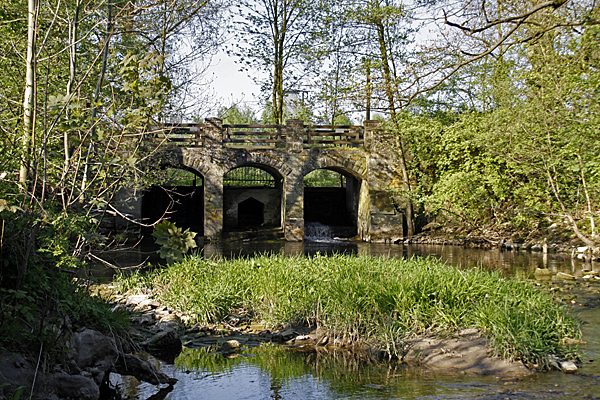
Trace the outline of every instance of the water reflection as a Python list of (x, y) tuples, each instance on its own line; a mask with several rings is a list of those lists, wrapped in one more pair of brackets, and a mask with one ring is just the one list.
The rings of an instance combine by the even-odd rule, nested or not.
[[(517, 276), (531, 279), (536, 268), (548, 268), (552, 273), (565, 272), (581, 277), (584, 270), (599, 271), (600, 265), (596, 262), (587, 262), (571, 258), (569, 254), (544, 254), (540, 252), (508, 251), (497, 249), (484, 249), (445, 245), (414, 245), (369, 243), (341, 240), (290, 242), (279, 240), (238, 240), (215, 243), (206, 243), (195, 251), (207, 258), (216, 257), (232, 258), (241, 257), (249, 257), (259, 254), (269, 253), (284, 254), (289, 256), (322, 254), (329, 255), (336, 253), (368, 255), (409, 258), (415, 256), (439, 258), (452, 265), (468, 268), (477, 267), (502, 271), (509, 276)], [(157, 246), (146, 244), (125, 251), (107, 252), (101, 256), (115, 267), (111, 268), (97, 262), (91, 265), (92, 275), (110, 277), (116, 269), (127, 269), (149, 263), (156, 266), (165, 262), (156, 255)]]
[(210, 243), (204, 245), (203, 251), (204, 257), (223, 257), (227, 258), (244, 257), (265, 253), (282, 253), (286, 255), (313, 255), (318, 253), (328, 255), (337, 253), (410, 258), (414, 256), (439, 258), (452, 265), (468, 268), (477, 267), (502, 271), (509, 276), (532, 277), (536, 268), (548, 268), (555, 274), (560, 271), (577, 275), (583, 270), (595, 270), (600, 267), (597, 263), (573, 259), (567, 254), (544, 254), (540, 252), (508, 251), (497, 249), (490, 249), (468, 248), (460, 246), (438, 245), (408, 245), (368, 243), (338, 240), (338, 241), (317, 242), (249, 241), (226, 242), (214, 244)]
[[(350, 354), (321, 351), (309, 353), (294, 352), (280, 346), (248, 347), (236, 358), (226, 358), (209, 348), (185, 349), (172, 365), (161, 365), (164, 371), (180, 380), (170, 392), (159, 392), (159, 388), (124, 378), (123, 384), (130, 399), (166, 398), (175, 400), (192, 399), (375, 399), (499, 399), (503, 398), (526, 399), (600, 398), (600, 369), (598, 365), (600, 360), (600, 313), (598, 308), (580, 310), (579, 315), (589, 323), (584, 325), (584, 337), (588, 342), (583, 349), (584, 361), (581, 375), (568, 375), (560, 373), (537, 374), (517, 380), (505, 380), (492, 376), (479, 376), (433, 375), (424, 370), (409, 369), (397, 363), (378, 362), (356, 357)], [(536, 253), (465, 248), (460, 246), (374, 244), (346, 241), (331, 242), (231, 241), (218, 244), (206, 244), (202, 250), (204, 257), (230, 257), (250, 256), (260, 253), (282, 253), (288, 255), (304, 255), (341, 253), (410, 258), (414, 256), (437, 257), (450, 264), (466, 268), (476, 267), (501, 270), (506, 274), (526, 278), (532, 277), (536, 268), (549, 268), (553, 273), (566, 272), (581, 277), (585, 270), (598, 270), (598, 264), (572, 260), (569, 255)], [(122, 265), (134, 265), (148, 259), (156, 263), (154, 248), (136, 249), (133, 257), (115, 260)]]
[[(425, 370), (410, 368), (395, 362), (387, 363), (356, 357), (349, 353), (318, 351), (307, 353), (290, 351), (282, 346), (262, 346), (244, 349), (242, 353), (231, 358), (214, 352), (212, 348), (185, 349), (172, 365), (163, 365), (163, 370), (179, 379), (172, 391), (166, 395), (165, 399), (284, 399), (293, 400), (316, 399), (360, 399), (379, 400), (396, 398), (401, 399), (498, 399), (502, 398), (529, 399), (596, 398), (600, 393), (596, 378), (558, 373), (535, 374), (521, 379), (502, 378), (491, 376), (475, 376), (432, 374)], [(140, 384), (133, 390), (128, 390), (131, 398), (146, 399), (156, 394), (160, 389), (148, 384)]]

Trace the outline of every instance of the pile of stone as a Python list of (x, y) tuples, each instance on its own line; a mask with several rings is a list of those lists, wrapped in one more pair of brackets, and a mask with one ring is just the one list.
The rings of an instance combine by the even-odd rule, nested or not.
[(123, 343), (92, 329), (85, 329), (76, 333), (68, 340), (64, 355), (64, 362), (56, 366), (53, 371), (43, 373), (30, 362), (20, 355), (6, 352), (0, 354), (0, 399), (13, 397), (23, 387), (27, 392), (27, 399), (31, 393), (34, 398), (57, 399), (98, 400), (103, 387), (108, 387), (109, 378), (111, 373), (133, 376), (140, 380), (156, 385), (172, 385), (177, 381), (162, 372), (153, 364), (129, 352), (131, 349), (123, 348)]
[(26, 390), (35, 397), (54, 400), (64, 399), (95, 400), (99, 398), (102, 390), (109, 387), (109, 377), (111, 373), (133, 376), (140, 380), (156, 385), (173, 385), (176, 381), (159, 370), (156, 362), (152, 363), (141, 358), (135, 354), (140, 348), (166, 361), (171, 361), (181, 352), (182, 344), (178, 334), (181, 329), (182, 315), (169, 310), (145, 295), (136, 296), (116, 296), (113, 312), (124, 309), (132, 312), (133, 329), (129, 334), (140, 343), (140, 347), (130, 342), (107, 336), (93, 329), (85, 329), (75, 333), (67, 339), (63, 362), (55, 367), (53, 371), (41, 373), (34, 364), (18, 354), (0, 351), (0, 400), (12, 398), (18, 391)]

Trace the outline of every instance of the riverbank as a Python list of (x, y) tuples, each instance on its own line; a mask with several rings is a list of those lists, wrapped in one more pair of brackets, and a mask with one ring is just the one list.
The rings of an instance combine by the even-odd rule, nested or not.
[(532, 284), (504, 277), (500, 274), (479, 269), (459, 270), (432, 259), (401, 260), (393, 258), (334, 255), (330, 257), (301, 257), (263, 256), (251, 259), (223, 260), (205, 260), (190, 257), (183, 262), (143, 275), (137, 274), (115, 280), (115, 290), (121, 294), (148, 294), (162, 304), (179, 313), (179, 318), (189, 326), (214, 326), (220, 324), (236, 327), (235, 321), (263, 325), (265, 329), (285, 331), (285, 327), (304, 326), (320, 328), (331, 342), (347, 346), (366, 346), (387, 356), (401, 359), (407, 355), (412, 339), (425, 337), (450, 338), (467, 329), (475, 329), (490, 345), (495, 355), (506, 359), (521, 360), (529, 367), (539, 369), (549, 368), (551, 358), (567, 359), (576, 357), (574, 346), (580, 335), (577, 322), (567, 314), (565, 309), (554, 302), (551, 295), (535, 288)]
[[(536, 293), (532, 289), (535, 284), (556, 295), (537, 298), (542, 303), (581, 304), (585, 307), (593, 307), (597, 292), (596, 274), (577, 272), (577, 279), (560, 272), (560, 282), (555, 272), (539, 271), (539, 281), (514, 285), (501, 274), (482, 275), (483, 279), (476, 279), (483, 271), (458, 270), (433, 260), (406, 260), (399, 262), (396, 257), (335, 256), (331, 257), (316, 256), (307, 258), (276, 256), (236, 260), (202, 260), (190, 258), (184, 264), (165, 267), (148, 274), (136, 274), (116, 280), (114, 284), (92, 287), (92, 292), (110, 301), (113, 316), (130, 314), (132, 324), (123, 337), (138, 344), (127, 350), (123, 341), (115, 342), (117, 351), (108, 353), (128, 355), (140, 347), (170, 362), (182, 349), (202, 349), (229, 357), (270, 342), (280, 343), (285, 348), (317, 355), (341, 353), (364, 359), (394, 358), (422, 369), (447, 373), (518, 375), (528, 372), (520, 362), (509, 362), (492, 354), (502, 355), (493, 344), (490, 333), (462, 316), (478, 313), (476, 305), (484, 305), (489, 300), (491, 310), (502, 292), (528, 313), (538, 313), (536, 306), (521, 298), (519, 294)], [(73, 352), (76, 337), (86, 330), (80, 324), (63, 324), (60, 332), (69, 355), (55, 366), (42, 367), (39, 382), (53, 383), (53, 373), (62, 380), (78, 382), (91, 390), (110, 364), (102, 362), (80, 365)], [(205, 323), (181, 306), (165, 303), (163, 299), (175, 293), (181, 302), (197, 303), (196, 294), (203, 293), (205, 305), (212, 302), (212, 309), (222, 309), (220, 316)], [(37, 353), (21, 358), (14, 354), (2, 353), (2, 360), (15, 361), (19, 366), (16, 377), (33, 378)], [(565, 360), (575, 359), (574, 350), (565, 345), (557, 358), (549, 356), (543, 359), (549, 363), (527, 364), (532, 368), (568, 369)], [(590, 301), (572, 295), (573, 290), (591, 284)], [(398, 311), (397, 299), (409, 294), (404, 305), (413, 304), (416, 312)], [(331, 326), (337, 320), (355, 328), (350, 335)], [(563, 341), (562, 345), (579, 343), (576, 335)], [(402, 323), (409, 327), (411, 334), (402, 336)], [(496, 315), (519, 319), (518, 312)], [(325, 317), (333, 311), (338, 310), (336, 320)], [(223, 299), (229, 299), (230, 308), (223, 309)], [(4, 392), (10, 398), (10, 388), (6, 386)], [(517, 321), (526, 330), (525, 320)], [(299, 308), (301, 304), (317, 306), (312, 307)], [(411, 318), (424, 324), (420, 328)], [(349, 301), (333, 306), (344, 298)], [(269, 313), (274, 315), (269, 321), (266, 317)], [(509, 330), (505, 336), (516, 335)], [(555, 340), (561, 333), (555, 330)], [(463, 321), (453, 325), (450, 321)], [(98, 346), (111, 349), (115, 346)], [(85, 378), (70, 378), (66, 375)]]
[[(117, 295), (112, 299), (132, 312), (133, 325), (131, 333), (143, 349), (161, 359), (172, 363), (183, 349), (208, 349), (212, 352), (227, 357), (235, 357), (243, 350), (273, 343), (281, 345), (288, 351), (323, 354), (351, 354), (356, 358), (382, 361), (382, 353), (373, 351), (368, 344), (361, 341), (354, 343), (344, 342), (338, 338), (330, 337), (330, 333), (323, 328), (303, 325), (291, 325), (270, 329), (267, 326), (255, 323), (246, 316), (232, 315), (224, 323), (203, 325), (198, 324), (187, 328), (180, 318), (186, 319), (184, 315), (168, 309), (146, 295), (137, 295), (125, 296)], [(400, 362), (428, 371), (437, 373), (509, 376), (524, 376), (533, 372), (518, 361), (495, 357), (484, 336), (475, 329), (465, 329), (446, 337), (422, 336), (413, 338), (404, 344), (404, 354)], [(576, 365), (563, 361), (555, 367), (570, 372), (576, 371)], [(105, 286), (99, 289), (105, 293), (110, 292), (110, 287)]]
[(523, 232), (514, 228), (511, 224), (505, 224), (501, 226), (487, 227), (445, 226), (434, 223), (430, 223), (423, 228), (422, 232), (399, 241), (399, 243), (408, 244), (451, 245), (478, 248), (497, 248), (509, 251), (520, 251), (566, 253), (583, 260), (600, 260), (600, 253), (594, 253), (566, 226), (562, 226), (556, 223), (546, 229)]

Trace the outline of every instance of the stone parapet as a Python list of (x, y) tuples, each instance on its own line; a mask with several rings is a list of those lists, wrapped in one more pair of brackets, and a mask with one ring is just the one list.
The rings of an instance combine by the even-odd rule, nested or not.
[(293, 152), (301, 152), (303, 149), (304, 123), (303, 120), (294, 119), (286, 121), (286, 147), (288, 151)]

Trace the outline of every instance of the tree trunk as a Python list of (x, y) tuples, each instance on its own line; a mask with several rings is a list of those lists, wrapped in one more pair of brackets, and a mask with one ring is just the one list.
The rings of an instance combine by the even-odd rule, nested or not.
[(28, 0), (28, 39), (26, 63), (26, 78), (23, 105), (23, 138), (22, 142), (23, 146), (23, 152), (20, 169), (19, 177), (19, 181), (21, 185), (25, 186), (29, 177), (31, 160), (34, 144), (35, 122), (35, 86), (36, 56), (37, 4), (37, 0)]
[[(73, 88), (75, 84), (77, 67), (77, 43), (79, 22), (80, 2), (77, 0), (76, 3), (72, 22), (69, 26), (69, 40), (70, 42), (68, 51), (69, 57), (69, 80), (67, 84), (66, 91), (67, 101), (71, 101), (71, 97), (73, 92)], [(66, 129), (63, 133), (64, 157), (64, 169), (63, 176), (66, 176), (71, 161), (70, 157), (68, 132)], [(67, 109), (67, 118), (68, 116), (68, 107)]]
[[(389, 105), (390, 116), (396, 128), (397, 132), (401, 132), (397, 116), (394, 93), (394, 89), (392, 73), (390, 69), (387, 48), (387, 42), (385, 32), (385, 28), (381, 20), (375, 23), (378, 34), (378, 38), (381, 56), (381, 62), (382, 72), (385, 84), (385, 90)], [(411, 189), (405, 154), (404, 144), (402, 139), (399, 135), (398, 139), (399, 155), (399, 165), (401, 170), (403, 181), (403, 189), (409, 194)], [(406, 200), (405, 215), (407, 223), (407, 236), (413, 236), (416, 232), (415, 226), (414, 209), (412, 199), (408, 198)]]

